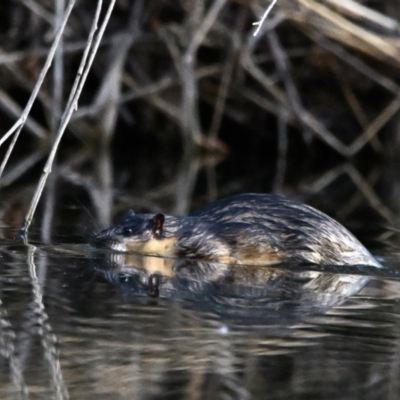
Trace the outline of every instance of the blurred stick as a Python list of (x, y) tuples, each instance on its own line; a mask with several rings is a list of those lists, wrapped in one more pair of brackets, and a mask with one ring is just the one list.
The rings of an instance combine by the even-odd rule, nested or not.
[(375, 119), (368, 127), (349, 147), (349, 155), (353, 155), (359, 152), (365, 145), (371, 141), (384, 125), (388, 123), (400, 110), (400, 97), (395, 97), (389, 104)]
[(269, 41), (272, 53), (280, 76), (283, 81), (287, 94), (287, 98), (295, 116), (299, 122), (303, 130), (303, 136), (306, 142), (310, 141), (311, 137), (309, 129), (304, 122), (301, 117), (304, 113), (304, 108), (298, 91), (295, 85), (294, 80), (291, 75), (290, 67), (290, 63), (284, 49), (281, 44), (277, 35), (275, 29), (270, 29), (267, 36)]
[[(181, 109), (182, 108), (170, 101), (166, 101), (156, 93), (162, 88), (155, 90), (156, 91), (151, 90), (150, 93), (146, 91), (146, 88), (142, 89), (147, 93), (143, 93), (140, 88), (138, 88), (137, 97), (145, 96), (145, 101), (164, 113), (178, 124), (182, 124), (182, 114)], [(140, 87), (136, 80), (126, 74), (125, 73), (124, 79), (124, 83), (131, 88)], [(152, 86), (153, 88), (156, 86)]]
[[(51, 123), (52, 133), (56, 133), (55, 132), (56, 127), (61, 115), (61, 113), (63, 94), (64, 73), (63, 62), (64, 58), (63, 55), (64, 47), (63, 38), (61, 37), (56, 51), (54, 60), (53, 77), (53, 97), (52, 108)], [(55, 9), (55, 29), (59, 29), (62, 23), (63, 13), (65, 6), (65, 0), (56, 0)]]
[(325, 172), (312, 182), (310, 182), (301, 185), (302, 191), (310, 194), (314, 194), (319, 193), (335, 181), (339, 177), (345, 172), (345, 168), (344, 164), (340, 164), (332, 168)]
[[(358, 153), (379, 131), (400, 109), (400, 97), (396, 97), (369, 126), (365, 132), (356, 139), (349, 146), (343, 143), (309, 112), (301, 108), (295, 92), (286, 75), (286, 92), (282, 91), (271, 78), (262, 71), (255, 62), (251, 54), (248, 50), (244, 55), (243, 63), (244, 67), (264, 88), (268, 92), (284, 107), (291, 109), (301, 122), (332, 148), (345, 157), (350, 157)], [(288, 107), (291, 103), (294, 107)], [(366, 71), (370, 74), (372, 70)], [(282, 66), (282, 59), (279, 64)], [(276, 45), (273, 50), (277, 50)], [(388, 82), (384, 81), (386, 86)]]
[(384, 218), (389, 221), (393, 221), (395, 218), (391, 210), (384, 205), (369, 182), (365, 179), (354, 165), (350, 163), (345, 163), (333, 168), (325, 173), (313, 183), (304, 186), (304, 189), (309, 193), (313, 194), (321, 191), (324, 189), (340, 176), (346, 174), (351, 180), (373, 209)]
[(81, 63), (63, 116), (61, 122), (55, 141), (41, 176), (35, 193), (33, 197), (23, 225), (20, 232), (26, 237), (27, 231), (31, 223), (38, 203), (48, 176), (50, 174), (52, 165), (60, 142), (72, 114), (77, 107), (79, 98), (95, 56), (97, 52), (99, 45), (112, 12), (116, 0), (111, 0), (99, 32), (95, 38), (95, 36), (102, 6), (102, 0), (98, 0), (96, 12), (89, 35), (87, 47), (83, 55)]
[[(6, 64), (5, 67), (8, 71), (11, 74), (18, 84), (20, 86), (25, 90), (30, 93), (34, 90), (37, 80), (33, 81), (19, 65), (15, 64), (11, 65), (12, 64)], [(40, 100), (41, 104), (46, 110), (49, 114), (51, 112), (52, 104), (52, 97), (48, 94), (46, 90), (40, 90), (35, 101)], [(17, 115), (21, 117), (22, 111)], [(3, 51), (3, 50), (0, 46), (0, 50)], [(47, 138), (50, 136), (46, 136)], [(29, 62), (29, 60), (26, 61)]]
[[(273, 95), (283, 107), (290, 110), (289, 103), (285, 92), (280, 89), (271, 78), (264, 73), (255, 63), (250, 55), (251, 54), (246, 54), (243, 61), (244, 68), (263, 86), (266, 91)], [(349, 154), (348, 147), (335, 137), (336, 136), (332, 133), (309, 112), (305, 110), (298, 116), (301, 120), (315, 135), (319, 137), (332, 148), (336, 150), (340, 154), (347, 157)]]
[[(350, 214), (360, 205), (364, 199), (363, 192), (357, 191), (351, 196), (349, 200), (342, 204), (339, 211), (337, 215), (343, 220), (347, 219)], [(381, 174), (380, 169), (375, 166), (372, 170), (368, 175), (366, 179), (369, 185), (373, 188), (377, 182)]]
[(304, 20), (303, 22), (319, 30), (321, 22), (318, 18), (311, 18), (312, 14), (316, 15), (323, 19), (324, 27), (324, 34), (358, 50), (370, 55), (373, 57), (391, 61), (393, 65), (399, 66), (399, 49), (395, 41), (390, 41), (383, 37), (373, 32), (359, 26), (318, 2), (311, 0), (297, 0), (299, 4), (303, 6)]
[[(98, 93), (94, 102), (101, 110), (99, 121), (101, 136), (101, 140), (97, 143), (98, 151), (97, 161), (94, 166), (96, 179), (95, 182), (98, 196), (93, 197), (93, 203), (95, 207), (98, 221), (101, 227), (109, 226), (111, 222), (111, 213), (113, 201), (113, 177), (112, 164), (110, 152), (110, 143), (115, 131), (118, 115), (118, 105), (121, 93), (121, 85), (123, 81), (124, 67), (129, 50), (136, 36), (134, 31), (130, 31), (115, 38), (114, 45), (110, 47), (110, 55), (109, 53), (110, 64), (103, 80), (103, 84)], [(140, 6), (141, 1), (136, 1), (134, 10)], [(138, 11), (138, 15), (142, 14)]]
[(344, 49), (344, 48), (335, 43), (318, 33), (314, 32), (309, 33), (310, 37), (320, 46), (330, 52), (334, 54), (345, 63), (349, 65), (359, 72), (373, 81), (377, 83), (392, 93), (397, 94), (400, 92), (400, 87), (397, 83), (386, 76), (376, 71), (363, 61)]
[[(163, 99), (161, 95), (163, 91), (181, 85), (181, 80), (172, 76), (166, 76), (159, 79), (158, 81), (146, 84), (140, 84), (133, 78), (125, 72), (123, 78), (123, 83), (132, 90), (125, 93), (120, 93), (118, 103), (119, 105), (145, 97), (146, 102), (150, 104), (166, 115), (180, 125), (182, 125), (181, 111), (181, 107)], [(102, 105), (95, 101), (91, 105), (82, 107), (73, 114), (70, 121), (75, 121), (83, 118), (87, 116), (95, 116), (102, 112)], [(219, 64), (201, 67), (195, 70), (195, 76), (197, 80), (209, 77), (215, 76), (221, 73), (222, 68)], [(148, 80), (146, 76), (142, 81)]]
[(46, 10), (45, 8), (31, 0), (20, 0), (20, 2), (33, 12), (35, 14), (44, 20), (53, 27), (56, 26), (56, 22), (53, 17), (51, 13)]
[(0, 140), (0, 146), (15, 132), (14, 137), (7, 151), (0, 168), (0, 178), (2, 174), (13, 149), (21, 131), (24, 125), (43, 82), (48, 70), (50, 67), (59, 43), (63, 34), (67, 22), (76, 0), (70, 0), (66, 9), (62, 23), (54, 41), (50, 49), (49, 54), (28, 102), (21, 116), (13, 126)]
[(226, 101), (230, 87), (234, 68), (237, 61), (237, 55), (240, 49), (241, 39), (245, 21), (245, 13), (243, 12), (238, 15), (236, 26), (233, 33), (230, 47), (228, 51), (222, 73), (221, 80), (215, 105), (214, 112), (209, 134), (210, 137), (215, 139), (218, 135), (218, 133), (221, 123)]
[(208, 32), (214, 24), (217, 17), (222, 8), (225, 4), (227, 0), (215, 0), (208, 11), (200, 25), (198, 21), (193, 21), (193, 24), (198, 26), (188, 47), (182, 61), (182, 130), (185, 138), (187, 139), (188, 143), (192, 142), (201, 143), (201, 131), (196, 104), (198, 95), (197, 82), (195, 75), (196, 54), (198, 49)]
[(281, 109), (278, 120), (278, 149), (276, 170), (273, 183), (273, 193), (280, 193), (283, 185), (285, 176), (287, 161), (288, 139), (287, 125), (288, 115), (287, 110)]
[[(339, 67), (338, 62), (334, 62), (331, 64), (331, 68), (340, 86), (345, 99), (347, 102), (355, 117), (365, 132), (367, 129), (369, 124), (367, 116), (362, 107), (347, 78), (347, 76)], [(376, 135), (370, 137), (369, 141), (374, 150), (379, 153), (383, 154), (384, 150), (383, 146)]]
[(394, 19), (380, 13), (370, 8), (352, 0), (325, 0), (333, 5), (342, 10), (342, 12), (355, 17), (359, 19), (364, 22), (366, 21), (371, 22), (389, 31), (396, 31), (399, 27), (399, 22)]
[[(19, 62), (31, 57), (39, 58), (47, 56), (50, 53), (48, 48), (39, 47), (39, 48), (25, 50), (5, 53), (0, 52), (0, 65), (6, 65), (6, 64)], [(67, 54), (79, 52), (85, 49), (87, 42), (85, 41), (78, 41), (73, 43), (65, 43), (63, 53)], [(110, 39), (103, 39), (101, 46), (109, 45)], [(64, 30), (67, 32), (67, 29)]]
[(357, 187), (363, 194), (370, 204), (381, 216), (389, 221), (393, 221), (395, 217), (391, 211), (381, 201), (379, 197), (374, 190), (371, 185), (367, 182), (356, 168), (352, 164), (348, 163), (345, 166), (345, 170), (348, 175)]
[(178, 175), (176, 180), (173, 213), (179, 215), (186, 215), (190, 209), (194, 188), (197, 181), (200, 165), (199, 160), (195, 156), (194, 150), (192, 146), (185, 147), (183, 155), (180, 161)]
[(21, 160), (19, 160), (17, 164), (12, 166), (3, 176), (0, 182), (0, 188), (8, 186), (18, 179), (20, 177), (29, 170), (41, 160), (45, 155), (45, 149), (41, 149), (26, 157)]
[[(62, 106), (64, 78), (64, 72), (63, 59), (64, 61), (63, 50), (64, 46), (63, 39), (61, 38), (54, 58), (53, 79), (53, 98), (50, 118), (50, 122), (52, 137), (56, 132), (57, 124), (60, 119)], [(42, 221), (41, 232), (43, 243), (50, 243), (53, 221), (56, 199), (56, 194), (57, 180), (54, 175), (49, 181), (45, 195), (45, 205)], [(62, 22), (63, 15), (63, 11), (65, 7), (65, 0), (55, 0), (55, 9), (54, 20), (55, 30), (59, 29)]]
[(329, 66), (335, 75), (338, 82), (341, 88), (343, 95), (347, 102), (355, 117), (364, 130), (368, 125), (368, 120), (367, 116), (362, 107), (356, 95), (352, 89), (346, 73), (340, 68), (339, 63), (335, 61)]
[[(14, 116), (19, 117), (23, 111), (21, 107), (5, 92), (0, 88), (0, 104), (3, 109), (10, 114)], [(30, 116), (28, 116), (26, 122), (26, 126), (28, 131), (29, 131), (42, 140), (47, 138), (49, 132), (42, 126)]]

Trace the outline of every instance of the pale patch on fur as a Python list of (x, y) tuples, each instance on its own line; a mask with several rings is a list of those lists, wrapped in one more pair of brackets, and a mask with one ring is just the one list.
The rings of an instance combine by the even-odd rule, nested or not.
[(217, 256), (217, 261), (218, 263), (227, 264), (234, 264), (238, 263), (238, 261), (228, 255)]
[(125, 244), (126, 250), (124, 251), (134, 251), (139, 252), (145, 254), (157, 255), (162, 256), (172, 257), (176, 256), (176, 248), (175, 250), (176, 238), (174, 237), (170, 238), (158, 239), (152, 238), (146, 241), (133, 241), (128, 238)]
[(260, 266), (265, 265), (271, 265), (279, 263), (282, 261), (282, 257), (275, 253), (266, 253), (264, 254), (259, 254), (256, 256), (252, 255), (254, 256), (249, 255), (248, 257), (241, 257), (237, 259), (237, 263), (239, 264), (248, 265)]
[(231, 258), (235, 259), (237, 264), (250, 265), (269, 265), (278, 263), (282, 261), (283, 255), (275, 252), (267, 251), (261, 251), (265, 249), (255, 249), (252, 247), (247, 248), (241, 248), (239, 252), (232, 257)]

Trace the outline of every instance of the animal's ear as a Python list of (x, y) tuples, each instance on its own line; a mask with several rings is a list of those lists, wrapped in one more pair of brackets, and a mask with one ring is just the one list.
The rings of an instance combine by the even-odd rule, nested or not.
[(131, 208), (128, 212), (128, 217), (131, 217), (135, 216), (135, 213)]
[(156, 214), (153, 218), (153, 224), (154, 222), (153, 229), (153, 233), (158, 236), (161, 236), (164, 222), (165, 220), (165, 216), (162, 214)]

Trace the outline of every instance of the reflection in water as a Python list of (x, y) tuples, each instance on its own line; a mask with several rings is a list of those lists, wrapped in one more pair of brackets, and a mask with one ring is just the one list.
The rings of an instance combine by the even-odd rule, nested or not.
[[(397, 378), (399, 372), (398, 339), (400, 310), (394, 295), (399, 288), (398, 280), (381, 277), (368, 277), (356, 268), (340, 275), (333, 267), (327, 273), (284, 266), (275, 268), (226, 266), (97, 251), (94, 255), (84, 247), (51, 247), (31, 248), (4, 246), (2, 250), (0, 361), (0, 397), (5, 398), (170, 399), (265, 399), (321, 398), (328, 399), (368, 399), (397, 398), (400, 391)], [(48, 276), (38, 274), (45, 263)]]
[(310, 271), (306, 270), (294, 271), (289, 266), (277, 268), (254, 266), (239, 266), (195, 261), (181, 260), (122, 253), (105, 253), (103, 258), (98, 258), (93, 262), (94, 268), (102, 273), (108, 281), (116, 283), (124, 292), (144, 296), (193, 300), (193, 307), (208, 309), (212, 312), (220, 311), (226, 316), (244, 319), (248, 318), (252, 322), (264, 322), (276, 317), (275, 313), (271, 315), (266, 311), (270, 309), (281, 312), (278, 318), (293, 318), (292, 314), (312, 309), (320, 311), (341, 303), (345, 298), (359, 291), (368, 282), (368, 277), (355, 275)]

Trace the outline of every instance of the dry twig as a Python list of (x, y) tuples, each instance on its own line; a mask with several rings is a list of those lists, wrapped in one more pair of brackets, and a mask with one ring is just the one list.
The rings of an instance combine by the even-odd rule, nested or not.
[(105, 16), (98, 33), (96, 37), (95, 34), (102, 7), (102, 1), (99, 0), (91, 29), (89, 35), (87, 48), (86, 48), (72, 89), (70, 95), (56, 138), (40, 179), (35, 193), (33, 197), (23, 225), (21, 231), (25, 236), (31, 223), (35, 211), (48, 176), (50, 174), (52, 165), (60, 142), (72, 114), (77, 107), (78, 101), (91, 66), (98, 49), (101, 40), (115, 4), (115, 0), (111, 0)]

